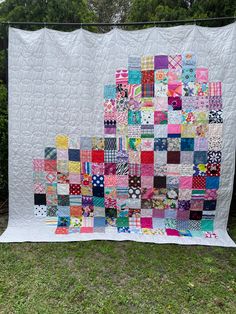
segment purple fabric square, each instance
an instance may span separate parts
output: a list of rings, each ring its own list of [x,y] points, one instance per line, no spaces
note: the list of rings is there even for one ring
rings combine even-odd
[[[155,56],[154,61],[154,65],[155,69],[168,69],[168,56],[164,55],[157,55],[159,56]]]
[[[181,212],[182,211],[190,210],[190,200],[179,200],[178,203],[178,208]]]

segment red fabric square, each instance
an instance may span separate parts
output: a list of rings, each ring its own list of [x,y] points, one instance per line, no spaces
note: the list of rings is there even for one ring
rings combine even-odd
[[[93,233],[94,229],[93,227],[81,227],[80,229],[80,233]]]
[[[154,71],[152,70],[145,70],[147,71],[142,71],[142,84],[147,84],[154,83]]]
[[[57,161],[55,160],[45,160],[44,164],[45,170],[46,171],[57,171]]]
[[[105,172],[104,170],[105,175],[116,175],[116,163],[105,163]]]
[[[81,193],[81,185],[79,184],[70,184],[70,195],[80,195]]]
[[[193,189],[205,189],[206,187],[206,177],[200,176],[194,176],[193,179],[192,185]]]
[[[55,233],[58,234],[68,234],[69,232],[68,228],[64,227],[57,227]]]
[[[147,228],[151,229],[153,228],[152,219],[151,217],[141,217],[141,228]]]
[[[92,162],[97,163],[103,163],[104,161],[104,150],[92,150]]]
[[[220,164],[209,164],[208,162],[207,167],[207,176],[220,176]]]
[[[151,164],[154,163],[154,152],[152,151],[141,151],[141,163],[147,164]]]
[[[167,154],[167,163],[170,164],[179,164],[180,162],[180,152],[178,151],[168,151]]]

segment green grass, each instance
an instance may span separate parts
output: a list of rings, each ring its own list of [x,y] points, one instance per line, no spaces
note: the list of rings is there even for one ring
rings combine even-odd
[[[0,244],[0,313],[46,313],[110,313],[192,313],[214,313],[235,313],[236,303],[236,250],[231,248],[148,244],[132,242],[91,241],[89,242],[55,243],[34,243]],[[231,235],[236,240],[236,219],[230,223]],[[4,221],[0,227],[4,229]]]

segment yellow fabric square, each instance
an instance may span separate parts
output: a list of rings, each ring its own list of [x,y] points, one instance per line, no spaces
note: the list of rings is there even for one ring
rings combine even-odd
[[[80,173],[80,171],[81,167],[80,162],[70,161],[69,162],[69,172],[74,173]]]
[[[182,124],[181,127],[181,137],[186,138],[194,138],[196,133],[196,126],[191,124]]]
[[[143,56],[141,59],[141,70],[154,70],[154,57],[152,56]]]
[[[56,138],[56,147],[60,149],[68,149],[68,145],[69,141],[68,136],[62,135],[57,135]]]

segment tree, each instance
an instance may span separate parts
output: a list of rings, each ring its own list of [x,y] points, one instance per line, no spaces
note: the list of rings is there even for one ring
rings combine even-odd
[[[127,18],[127,21],[162,21],[175,20],[190,19],[234,16],[236,13],[236,0],[227,0],[223,1],[213,0],[132,0],[131,2],[130,11]],[[224,21],[218,20],[220,21],[202,22],[198,25],[209,26],[220,26],[228,24],[230,21],[226,20]]]

